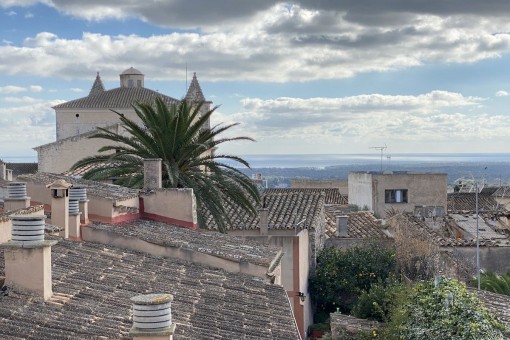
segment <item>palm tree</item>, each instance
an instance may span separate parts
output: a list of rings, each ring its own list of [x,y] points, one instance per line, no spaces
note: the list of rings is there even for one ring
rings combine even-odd
[[[219,135],[238,124],[224,125],[220,124],[209,128],[206,124],[216,107],[200,115],[201,104],[193,107],[185,101],[168,105],[160,98],[156,98],[154,105],[147,103],[136,103],[133,107],[142,124],[139,124],[116,111],[126,133],[117,133],[100,127],[98,133],[90,137],[105,139],[115,143],[98,149],[99,155],[84,158],[73,165],[72,170],[84,167],[91,168],[84,175],[84,179],[101,180],[115,178],[117,184],[137,188],[143,187],[143,160],[149,158],[162,158],[163,188],[192,188],[196,196],[199,226],[204,227],[205,216],[207,211],[211,214],[220,231],[225,232],[225,228],[229,221],[229,217],[226,211],[228,207],[235,206],[252,214],[256,213],[255,205],[259,202],[259,194],[253,182],[244,174],[231,164],[240,164],[250,167],[245,160],[237,156],[225,154],[215,154],[214,150],[221,144],[232,141],[247,140],[254,141],[248,137],[224,138]]]

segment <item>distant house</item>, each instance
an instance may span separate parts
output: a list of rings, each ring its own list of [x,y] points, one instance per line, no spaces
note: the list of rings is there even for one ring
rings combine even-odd
[[[119,120],[115,111],[135,121],[140,121],[132,106],[137,102],[146,102],[151,103],[158,97],[168,104],[179,102],[179,100],[144,87],[145,75],[140,71],[132,67],[120,73],[120,86],[110,90],[106,90],[98,72],[88,96],[53,106],[56,117],[56,141],[33,148],[38,152],[39,171],[53,173],[63,173],[69,170],[72,165],[86,156],[95,155],[100,147],[110,142],[102,140],[87,138],[96,133],[97,127],[106,128],[118,133],[122,133],[122,128],[118,126]],[[184,99],[193,104],[203,103],[201,113],[210,110],[212,102],[206,101],[195,74],[194,75]]]
[[[386,171],[384,172],[350,172],[348,178],[348,187],[349,191],[348,196],[349,204],[356,205],[361,209],[366,210],[373,211],[377,218],[386,218],[388,210],[414,212],[416,207],[428,207],[424,209],[438,216],[442,216],[446,213],[447,205],[447,174],[443,173],[424,173],[401,171]]]

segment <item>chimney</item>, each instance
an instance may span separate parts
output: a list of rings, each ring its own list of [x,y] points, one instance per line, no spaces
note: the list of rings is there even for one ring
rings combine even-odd
[[[62,227],[64,230],[60,234],[60,236],[66,239],[69,237],[69,189],[72,185],[71,183],[67,183],[65,180],[59,179],[45,186],[51,190],[51,224]]]
[[[141,295],[130,298],[133,305],[132,309],[133,323],[130,333],[134,340],[172,340],[176,325],[172,323],[171,310],[171,303],[173,300],[173,295],[169,294],[149,294],[147,295]]]
[[[77,240],[81,239],[80,224],[80,216],[81,214],[79,210],[79,200],[69,200],[68,215],[69,213],[68,220],[68,234],[69,238]]]
[[[259,211],[260,227],[260,235],[267,235],[268,233],[268,215],[269,209],[265,208],[262,208],[257,211]]]
[[[338,216],[336,217],[337,221],[337,229],[336,236],[339,237],[348,237],[348,216],[344,215],[345,216]]]
[[[55,245],[58,241],[54,240],[44,240],[44,236],[45,216],[12,216],[12,237],[11,241],[1,244],[0,247],[4,249],[5,266],[5,284],[8,286],[16,287],[30,292],[42,297],[45,301],[52,296],[51,260],[51,246]]]
[[[27,197],[26,183],[22,182],[13,182],[7,184],[7,196],[4,200],[4,211],[12,211],[20,209],[27,208],[30,206],[30,197]]]
[[[74,200],[78,201],[79,206],[80,218],[80,223],[84,225],[89,225],[88,205],[89,201],[87,198],[87,191],[86,187],[77,186],[73,185],[69,190],[69,200],[70,202]]]
[[[155,159],[144,159],[144,191],[148,191],[162,188],[162,161],[159,157]]]

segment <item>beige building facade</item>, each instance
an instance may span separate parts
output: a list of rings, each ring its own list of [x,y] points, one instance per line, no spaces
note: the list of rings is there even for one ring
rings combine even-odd
[[[372,211],[377,218],[386,218],[387,211],[393,209],[399,211],[415,212],[415,209],[420,209],[423,207],[428,207],[427,211],[432,211],[438,215],[444,215],[447,208],[447,173],[424,173],[400,171],[398,172],[350,172],[348,178],[348,198],[349,204],[358,206],[360,209]]]
[[[106,128],[118,133],[123,133],[118,114],[139,122],[139,120],[132,105],[138,102],[151,103],[158,97],[163,99],[167,104],[178,103],[180,100],[174,98],[144,87],[145,81],[145,75],[140,71],[132,67],[120,74],[119,87],[110,90],[106,90],[98,72],[88,96],[54,106],[56,121],[56,142],[50,143],[33,148],[38,154],[39,172],[62,173],[69,170],[75,162],[85,157],[97,154],[98,149],[110,142],[98,139],[90,139],[89,137],[97,132],[97,127]],[[196,74],[194,74],[187,93],[184,99],[194,105],[202,103],[201,112],[207,112],[211,107],[211,102],[206,100],[197,79]]]

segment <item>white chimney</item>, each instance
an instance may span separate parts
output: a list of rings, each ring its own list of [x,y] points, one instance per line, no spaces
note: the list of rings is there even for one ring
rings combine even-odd
[[[162,160],[159,158],[155,159],[144,159],[144,190],[149,191],[154,189],[158,189],[162,188]]]
[[[345,216],[338,216],[336,217],[337,221],[337,229],[336,236],[341,237],[348,237],[348,216],[344,215]]]
[[[88,207],[89,200],[87,198],[87,191],[86,187],[76,186],[73,185],[69,190],[69,200],[77,200],[79,203],[80,221],[81,224],[85,225],[89,224],[89,220]]]
[[[30,197],[27,197],[26,183],[22,182],[13,182],[7,184],[7,196],[4,200],[4,211],[12,211],[20,209],[28,208],[30,205]]]
[[[12,237],[11,241],[1,244],[0,247],[4,249],[5,266],[5,285],[15,287],[37,294],[45,300],[49,299],[52,295],[51,246],[55,245],[58,241],[54,240],[44,240],[44,234],[45,216],[23,216],[12,216]]]
[[[59,179],[45,186],[51,190],[51,223],[54,225],[59,226],[63,228],[63,230],[60,234],[60,236],[67,239],[69,236],[69,189],[72,185],[71,183],[67,183],[65,180]]]
[[[258,210],[259,214],[260,226],[259,224],[260,230],[260,235],[267,235],[268,233],[268,222],[269,217],[268,215],[269,209],[265,208],[262,208]]]
[[[68,235],[70,239],[80,240],[81,238],[80,219],[79,202],[78,200],[69,200],[68,217]]]
[[[130,331],[130,335],[136,340],[172,340],[176,325],[172,323],[171,310],[171,303],[173,300],[173,295],[169,294],[149,294],[145,295],[141,295],[131,298],[132,306],[133,325]]]

